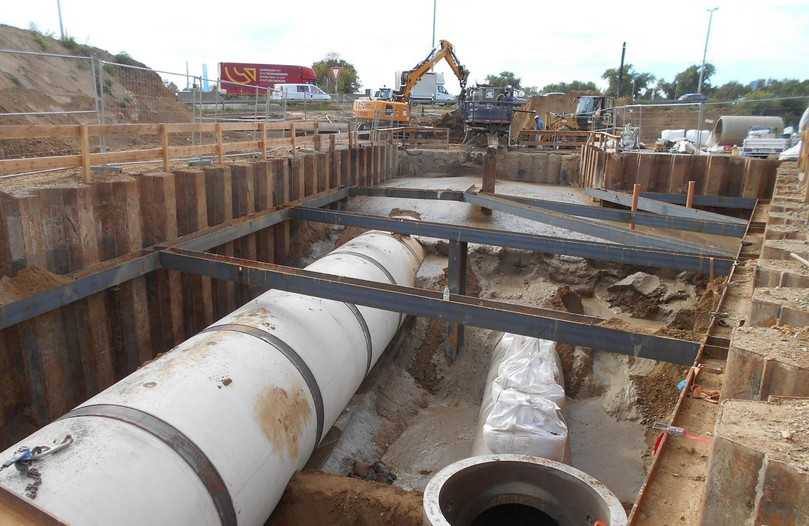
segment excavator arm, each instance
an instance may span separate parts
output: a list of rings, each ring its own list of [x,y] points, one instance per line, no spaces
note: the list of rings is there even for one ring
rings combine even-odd
[[[455,53],[453,45],[448,41],[444,40],[440,40],[440,48],[432,50],[428,56],[407,73],[400,96],[401,101],[409,101],[411,95],[417,83],[432,67],[443,59],[445,59],[459,81],[461,88],[460,98],[463,100],[465,93],[465,87],[469,72],[459,61]]]

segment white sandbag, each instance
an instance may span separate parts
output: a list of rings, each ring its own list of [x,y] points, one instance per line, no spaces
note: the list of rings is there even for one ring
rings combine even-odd
[[[697,143],[699,135],[700,135],[699,130],[691,129],[686,132],[685,138],[692,143]],[[711,130],[702,130],[701,133],[702,139],[699,144],[705,145],[707,144],[711,134]]]
[[[515,453],[541,457],[559,461],[564,461],[567,444],[567,427],[560,408],[553,402],[541,396],[523,393],[513,389],[503,389],[494,401],[483,426],[483,442],[487,450],[494,454]]]
[[[489,437],[498,445],[499,453],[532,454],[536,451],[552,452],[554,460],[564,460],[567,433],[561,411],[565,404],[564,379],[560,361],[555,349],[556,342],[511,334],[505,334],[494,349],[481,405],[476,436],[473,447],[473,455],[492,454],[484,436],[484,428],[489,425]],[[533,429],[531,425],[541,425],[548,421],[549,430]],[[560,440],[562,444],[561,453],[557,456]],[[565,432],[560,431],[560,420]],[[511,438],[506,437],[510,433],[516,434]],[[512,423],[508,425],[508,418],[512,418]]]
[[[565,403],[564,382],[561,363],[555,349],[556,343],[552,341],[516,335],[509,335],[512,339],[509,349],[503,355],[493,382],[504,388],[512,388],[527,394],[543,395],[549,398],[563,409]]]
[[[674,129],[668,130],[661,130],[661,139],[671,142],[676,142],[683,139],[685,136],[685,129]]]

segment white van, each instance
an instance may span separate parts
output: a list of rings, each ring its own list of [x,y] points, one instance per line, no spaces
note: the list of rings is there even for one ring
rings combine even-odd
[[[436,85],[435,104],[442,105],[446,105],[453,104],[457,101],[457,97],[447,92],[446,88],[441,84]]]
[[[330,95],[324,92],[317,86],[313,84],[276,84],[273,89],[270,97],[274,100],[279,100],[286,99],[292,101],[331,101]]]

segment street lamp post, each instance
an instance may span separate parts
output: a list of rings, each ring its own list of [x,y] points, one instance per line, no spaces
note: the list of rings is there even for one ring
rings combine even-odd
[[[701,94],[704,76],[708,46],[712,22],[713,13],[719,9],[719,7],[715,7],[707,9],[709,16],[708,24],[706,34],[702,63],[700,70],[697,89],[697,93]],[[702,143],[702,130],[704,115],[704,103],[701,99],[699,103],[698,122],[697,152],[700,151]]]
[[[61,40],[65,40],[65,35],[63,27],[62,15],[61,6],[61,0],[57,0],[57,6],[59,22]]]

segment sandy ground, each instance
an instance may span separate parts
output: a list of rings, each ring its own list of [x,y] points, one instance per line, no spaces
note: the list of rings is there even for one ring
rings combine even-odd
[[[441,468],[470,454],[491,353],[502,333],[467,326],[465,350],[451,363],[447,357],[447,325],[436,320],[410,318],[397,339],[376,365],[307,467],[335,474],[364,477],[368,467],[378,462],[395,476],[394,486],[407,490],[422,491],[432,476]],[[644,479],[647,466],[651,424],[671,412],[677,393],[675,385],[685,372],[681,367],[559,344],[569,399],[565,413],[569,431],[571,464],[603,481],[627,506],[631,506]],[[522,304],[562,309],[558,289],[566,285],[580,293],[584,312],[648,332],[671,331],[674,322],[694,325],[695,316],[677,317],[698,310],[697,297],[704,285],[687,275],[661,271],[657,275],[665,289],[682,293],[674,300],[639,300],[635,296],[620,297],[608,287],[638,269],[589,262],[580,258],[538,254],[492,247],[471,247],[467,280],[471,295]],[[394,208],[415,210],[426,220],[573,237],[569,232],[496,212],[490,218],[466,203],[364,197],[351,199],[346,209],[385,216]],[[446,243],[423,239],[428,255],[418,273],[416,286],[440,290],[446,286]],[[589,199],[570,187],[543,186],[518,182],[502,182],[499,192],[584,203]],[[360,231],[338,227],[307,231],[305,236],[315,241],[300,262],[306,264]],[[439,179],[395,180],[390,184],[418,187],[464,189],[477,181],[473,177]],[[635,318],[637,303],[643,303],[644,318]]]

